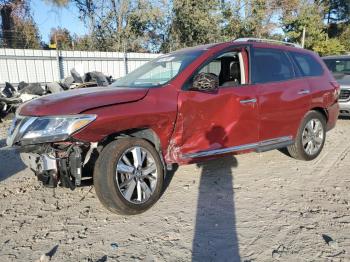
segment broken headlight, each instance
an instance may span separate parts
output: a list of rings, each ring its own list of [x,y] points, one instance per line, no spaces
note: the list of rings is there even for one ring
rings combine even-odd
[[[85,127],[89,124],[96,119],[96,115],[69,115],[67,116],[59,116],[37,117],[30,118],[26,121],[29,125],[24,124],[20,129],[21,136],[20,134],[19,140],[24,144],[29,144],[42,143],[62,141],[66,140],[69,136],[76,132]]]

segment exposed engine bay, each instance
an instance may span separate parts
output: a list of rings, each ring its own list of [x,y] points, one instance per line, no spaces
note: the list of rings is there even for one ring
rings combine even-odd
[[[81,185],[83,179],[86,178],[92,177],[92,165],[89,163],[93,162],[93,154],[97,155],[95,150],[97,147],[97,143],[86,144],[73,142],[63,142],[61,143],[55,143],[21,147],[21,156],[26,165],[34,172],[37,177],[45,186],[53,188],[58,186],[58,185],[69,188],[72,190]],[[89,177],[82,177],[83,169],[87,172],[83,172]]]

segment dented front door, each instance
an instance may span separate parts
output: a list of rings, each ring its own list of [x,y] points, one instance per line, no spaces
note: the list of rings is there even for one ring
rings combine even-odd
[[[256,92],[256,87],[251,85],[244,85],[232,87],[220,87],[218,93],[208,93],[197,91],[180,91],[178,99],[178,115],[172,142],[172,156],[178,162],[191,162],[192,158],[209,157],[212,155],[221,155],[221,152],[226,153],[231,153],[230,148],[234,147],[235,151],[245,150],[245,145],[253,144],[258,142],[258,112]]]

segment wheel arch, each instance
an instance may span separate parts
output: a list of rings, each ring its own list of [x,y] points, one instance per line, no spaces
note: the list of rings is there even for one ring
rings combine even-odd
[[[106,137],[99,143],[103,146],[104,146],[114,140],[119,139],[125,137],[132,137],[144,139],[149,142],[160,152],[161,150],[161,143],[158,135],[150,128],[132,128],[134,129],[129,129],[110,134]]]
[[[328,111],[324,108],[320,107],[319,107],[315,107],[310,110],[311,111],[315,111],[321,113],[325,118],[327,124],[329,117]]]
[[[145,140],[153,145],[158,153],[162,163],[165,171],[169,168],[168,167],[164,159],[162,151],[162,147],[160,138],[154,130],[150,128],[132,128],[134,129],[129,129],[110,134],[102,140],[99,144],[100,146],[104,147],[111,142],[115,140],[120,139],[127,137],[131,137],[140,138]],[[164,172],[165,176],[166,172]]]

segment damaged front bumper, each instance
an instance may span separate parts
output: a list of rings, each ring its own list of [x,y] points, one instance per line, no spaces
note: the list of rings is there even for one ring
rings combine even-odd
[[[17,116],[14,120],[8,132],[7,143],[8,147],[14,147],[18,149],[21,155],[22,160],[35,174],[40,181],[46,186],[51,187],[55,187],[60,183],[61,186],[69,188],[73,190],[76,186],[80,186],[82,181],[82,170],[93,167],[89,163],[94,151],[97,147],[97,143],[85,143],[72,140],[69,133],[59,134],[55,133],[54,135],[45,137],[39,136],[32,139],[22,139],[33,128],[34,124],[37,119],[42,120],[36,117],[27,117]],[[87,115],[82,115],[82,118],[86,119]],[[62,117],[56,118],[63,122]],[[67,119],[72,119],[72,116],[68,116]],[[65,124],[64,122],[61,126]]]
[[[56,187],[60,183],[61,186],[69,188],[72,190],[81,185],[83,173],[83,169],[87,170],[91,167],[90,162],[94,151],[97,147],[97,143],[86,144],[69,142],[62,143],[44,144],[40,145],[27,147],[28,146],[19,147],[20,154],[23,162],[27,166],[34,172],[38,179],[47,187]]]
[[[39,155],[41,154],[29,153],[21,153],[21,158],[25,165],[29,167],[37,176],[39,180],[43,182],[43,184],[49,187],[56,187],[57,185],[58,179],[58,175],[57,160],[52,158],[47,154]]]

